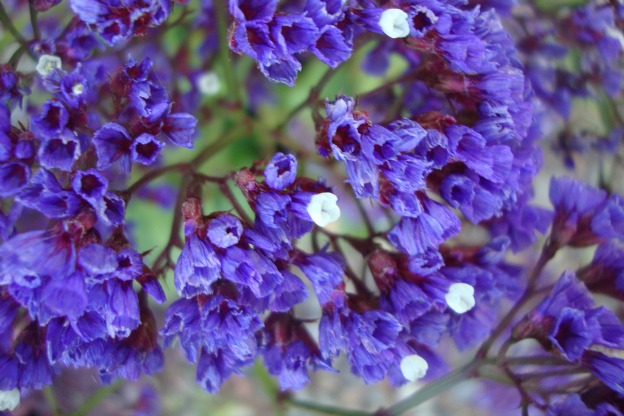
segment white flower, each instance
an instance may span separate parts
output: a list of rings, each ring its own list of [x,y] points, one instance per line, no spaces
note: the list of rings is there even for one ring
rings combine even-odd
[[[324,227],[330,223],[336,221],[340,216],[340,210],[337,204],[337,196],[329,192],[325,192],[313,195],[306,208],[307,211],[313,221],[319,226]]]
[[[72,93],[75,95],[80,95],[84,93],[84,85],[81,83],[75,83],[72,87]]]
[[[470,310],[475,306],[474,289],[471,285],[464,283],[453,283],[449,288],[449,290],[445,297],[446,302],[449,307],[458,314],[462,314]]]
[[[415,354],[404,357],[401,361],[400,365],[400,369],[404,377],[408,380],[413,382],[424,377],[428,370],[428,363],[423,358]]]
[[[378,23],[384,33],[391,38],[401,38],[406,37],[410,34],[410,29],[408,21],[408,15],[402,10],[392,8],[394,9],[387,9],[382,13]]]
[[[56,69],[61,69],[62,65],[61,59],[56,56],[44,54],[40,56],[39,60],[36,66],[36,71],[41,75],[45,77],[46,76]]]
[[[11,411],[15,409],[20,402],[20,392],[17,388],[10,390],[6,391],[0,390],[0,411]]]
[[[219,77],[215,72],[210,71],[204,73],[199,77],[198,81],[198,85],[199,91],[203,94],[207,96],[212,96],[218,93],[221,87],[221,83]]]

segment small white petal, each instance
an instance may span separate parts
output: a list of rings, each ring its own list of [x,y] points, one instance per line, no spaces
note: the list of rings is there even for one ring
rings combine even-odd
[[[77,83],[72,86],[72,93],[75,95],[79,95],[83,94],[84,90],[84,85],[81,83]]]
[[[45,54],[40,56],[39,60],[36,66],[36,70],[39,74],[43,76],[47,76],[51,72],[56,69],[61,69],[62,65],[61,59],[58,56],[48,55]]]
[[[620,43],[620,47],[624,49],[624,35],[621,30],[619,30],[615,27],[611,26],[611,27],[606,28],[606,33],[611,37],[616,39]]]
[[[449,307],[458,314],[462,314],[470,310],[475,306],[474,289],[471,285],[464,283],[453,283],[449,288],[449,290],[445,297],[446,302]]]
[[[221,87],[221,83],[218,76],[215,72],[209,71],[211,72],[206,72],[199,77],[198,84],[199,91],[203,94],[208,96],[212,96],[218,93]]]
[[[6,391],[0,390],[0,411],[12,411],[17,407],[20,402],[20,390],[16,389]]]
[[[340,216],[340,210],[337,204],[337,196],[329,192],[325,192],[313,195],[306,208],[307,211],[314,223],[322,227],[324,227],[330,223],[336,221]]]
[[[405,357],[401,360],[400,367],[402,373],[405,378],[410,381],[415,381],[424,377],[428,370],[428,363],[423,358],[418,355],[414,354]]]
[[[384,33],[391,38],[402,38],[408,36],[410,32],[407,13],[402,10],[392,8],[394,9],[387,9],[382,13],[378,23]]]

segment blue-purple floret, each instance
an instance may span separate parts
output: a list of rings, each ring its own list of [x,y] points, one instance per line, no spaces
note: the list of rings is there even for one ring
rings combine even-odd
[[[530,337],[535,338],[567,361],[580,364],[589,370],[608,387],[619,394],[624,393],[624,380],[622,373],[624,362],[619,353],[624,345],[624,327],[613,313],[603,306],[597,307],[586,286],[572,272],[565,272],[558,280],[550,295],[537,306],[525,319],[516,326],[514,333],[519,339]]]
[[[169,15],[171,7],[170,1],[164,0],[141,1],[129,0],[101,1],[72,0],[70,4],[72,11],[78,15],[83,22],[87,24],[103,38],[108,44],[112,45],[136,35],[142,35],[148,28],[161,25]]]
[[[229,10],[234,19],[230,46],[234,52],[248,55],[257,62],[259,70],[270,80],[293,86],[302,65],[294,54],[310,51],[321,61],[333,68],[350,57],[352,51],[351,30],[341,28],[346,20],[341,2],[333,0],[309,0],[300,12],[277,13],[277,1],[229,0]]]
[[[58,56],[62,67],[32,74],[47,97],[29,104],[30,120],[12,125],[11,109],[21,103],[31,77],[10,64],[0,66],[0,198],[9,199],[0,209],[0,391],[42,389],[64,367],[91,367],[104,383],[154,374],[165,365],[159,334],[168,348],[178,338],[186,358],[197,366],[196,381],[212,394],[233,374],[239,374],[260,357],[283,391],[301,389],[310,381],[310,370],[334,371],[332,362],[343,354],[354,374],[370,384],[387,378],[396,387],[408,381],[401,365],[403,358],[417,354],[429,364],[424,381],[442,376],[449,368],[438,352],[442,336],[449,335],[460,352],[476,347],[493,332],[502,299],[519,300],[525,271],[505,261],[506,252],[525,249],[552,226],[544,253],[552,256],[563,246],[585,247],[598,244],[592,264],[561,276],[550,294],[512,329],[510,342],[532,337],[559,359],[593,373],[602,383],[590,387],[624,396],[624,328],[614,313],[594,302],[589,291],[624,300],[624,235],[624,206],[621,197],[568,178],[553,178],[549,192],[554,212],[532,206],[530,183],[543,161],[535,142],[541,133],[533,111],[534,94],[567,119],[575,97],[592,95],[597,85],[612,97],[621,91],[622,42],[615,33],[624,18],[624,7],[592,3],[561,15],[561,26],[570,29],[565,48],[553,43],[557,30],[536,26],[533,42],[522,42],[523,52],[539,58],[524,70],[513,42],[495,13],[509,14],[515,0],[399,0],[381,5],[369,2],[332,0],[281,2],[274,0],[229,0],[229,21],[217,24],[212,0],[203,1],[195,26],[203,26],[205,39],[200,49],[209,64],[223,37],[214,28],[226,23],[230,50],[253,58],[260,72],[248,75],[293,86],[308,52],[334,70],[369,38],[376,44],[364,59],[365,71],[387,77],[392,55],[397,53],[410,72],[359,100],[341,94],[325,104],[325,119],[318,112],[318,92],[313,88],[305,104],[313,107],[318,153],[344,163],[346,180],[355,195],[395,214],[382,232],[374,220],[368,238],[350,237],[319,225],[311,210],[318,194],[335,192],[322,181],[297,176],[298,160],[280,143],[281,153],[219,178],[199,168],[205,156],[150,172],[131,187],[123,186],[129,176],[161,162],[166,143],[193,149],[199,115],[214,116],[203,104],[201,79],[208,67],[184,68],[181,79],[167,66],[190,52],[187,44],[172,58],[150,43],[145,50],[131,50],[140,60],[93,52],[103,44],[118,45],[135,36],[147,36],[167,19],[174,3],[168,0],[69,0],[74,15],[63,31],[52,32],[43,24],[25,52]],[[126,203],[138,196],[161,200],[183,217],[184,239],[174,234],[151,271],[131,242],[125,217]],[[589,390],[548,406],[547,414],[610,414],[610,403],[595,404]],[[219,187],[232,203],[232,211],[203,214],[199,191],[204,182]],[[169,305],[160,332],[148,301],[167,301],[159,279],[171,268],[179,299]],[[162,196],[141,187],[164,172],[183,173],[185,188]],[[379,20],[388,7],[406,12],[409,34],[399,39],[390,36]],[[343,240],[362,255],[372,279],[359,279],[340,252]],[[456,238],[467,223],[490,228],[491,241],[469,246]],[[318,338],[294,308],[308,300],[319,304]],[[552,65],[575,47],[581,51],[579,74]],[[463,312],[449,294],[457,286],[473,290],[472,306]],[[621,132],[615,129],[594,146],[604,154],[616,152]],[[259,110],[257,93],[249,87],[247,115]],[[31,4],[38,13],[53,7],[59,0],[40,0]],[[313,252],[305,252],[299,240],[311,233]],[[564,151],[586,151],[585,143],[571,143]],[[182,250],[173,266],[170,256],[172,246]],[[238,205],[239,190],[252,211]],[[219,105],[233,100],[219,91]],[[233,197],[230,180],[239,188]]]
[[[179,337],[187,359],[198,363],[197,382],[210,392],[216,392],[229,375],[240,372],[239,368],[249,365],[254,361],[257,350],[255,334],[263,325],[258,316],[254,310],[237,304],[231,299],[219,295],[209,296],[201,295],[197,297],[178,300],[169,308],[162,333],[165,338],[165,346],[170,345],[174,338]]]
[[[136,379],[143,372],[150,374],[162,368],[162,354],[155,340],[148,345],[135,332],[142,331],[141,337],[154,337],[156,327],[147,323],[146,305],[132,287],[134,279],[145,286],[148,276],[144,276],[144,267],[141,255],[128,247],[115,249],[88,240],[86,230],[95,223],[93,215],[67,221],[50,230],[18,234],[4,243],[1,248],[0,281],[9,296],[27,311],[33,322],[31,333],[45,329],[45,334],[23,338],[10,355],[7,349],[2,359],[6,366],[13,362],[23,363],[16,367],[19,375],[14,388],[41,388],[52,381],[52,364],[59,363],[66,365],[97,367],[104,382],[110,376]],[[11,305],[17,305],[11,302],[2,311],[10,323]],[[152,281],[150,291],[158,296],[161,292]],[[126,359],[135,353],[135,359]]]

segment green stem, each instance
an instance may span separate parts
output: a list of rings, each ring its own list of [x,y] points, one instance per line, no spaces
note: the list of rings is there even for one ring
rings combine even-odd
[[[249,131],[249,124],[244,120],[241,125],[230,129],[221,136],[211,143],[199,153],[197,155],[194,159],[189,162],[189,167],[193,170],[197,169],[205,162],[221,150],[229,145],[233,141],[239,139],[244,133]]]
[[[258,361],[256,361],[252,369],[254,375],[254,379],[257,381],[264,391],[266,395],[272,402],[274,406],[274,414],[277,416],[285,416],[285,410],[279,401],[280,393],[279,387],[275,379],[271,376],[263,365]]]
[[[372,236],[376,235],[376,233],[372,222],[370,219],[361,199],[360,199],[356,197],[353,199],[355,199],[356,205],[364,223],[366,227],[369,237]]]
[[[113,384],[105,386],[99,389],[90,396],[76,412],[74,412],[72,416],[88,416],[92,411],[95,408],[105,399],[110,395],[120,388],[122,384],[121,379]]]
[[[543,247],[539,258],[532,270],[528,278],[527,286],[524,292],[518,300],[503,318],[488,338],[482,345],[477,352],[477,356],[481,358],[486,357],[490,349],[499,336],[505,332],[517,314],[531,298],[539,277],[546,264],[553,258],[559,248],[553,243],[549,237]]]
[[[236,79],[233,63],[230,54],[228,35],[228,4],[227,0],[216,0],[214,5],[217,23],[217,30],[219,45],[219,55],[229,95],[235,103],[242,103],[242,97],[239,85]]]
[[[524,357],[516,357],[506,358],[506,363],[513,366],[518,365],[528,365],[551,366],[564,366],[569,365],[569,362],[554,356],[528,356]]]
[[[59,415],[61,414],[54,390],[52,385],[48,385],[43,391],[44,395],[52,411],[53,415]]]
[[[9,60],[9,65],[15,69],[16,69],[20,60],[23,55],[28,49],[29,48],[22,46],[24,45],[20,45],[19,47],[13,54]]]
[[[145,185],[160,177],[169,172],[176,170],[182,170],[187,168],[187,164],[183,163],[179,163],[177,164],[169,165],[149,172],[143,176],[126,189],[124,192],[127,196],[128,200],[132,195],[132,194]]]
[[[39,40],[41,35],[40,34],[40,30],[38,24],[37,15],[37,11],[35,8],[34,4],[34,0],[29,0],[29,10],[33,35],[36,40]]]
[[[368,412],[359,411],[355,410],[351,410],[315,403],[308,402],[290,398],[285,401],[292,406],[308,410],[319,413],[324,415],[345,416],[371,416]]]
[[[464,366],[455,370],[443,377],[425,386],[410,396],[387,409],[379,412],[380,415],[387,416],[397,416],[419,405],[445,391],[465,380],[472,377],[471,373],[478,369],[484,362],[481,360],[473,360]]]
[[[475,368],[475,363],[472,362],[467,365],[454,371],[434,382],[427,385],[412,395],[394,405],[381,413],[383,416],[397,416],[402,414],[408,410],[416,407],[468,378],[468,373]]]
[[[29,54],[36,62],[37,56],[32,52],[28,46],[29,42],[24,38],[16,28],[11,21],[11,19],[7,13],[2,2],[0,0],[0,24],[6,28],[11,34],[14,38],[22,47],[26,48]]]
[[[178,171],[182,172],[190,170],[195,170],[225,147],[238,138],[247,130],[246,123],[236,128],[232,129],[222,135],[208,145],[202,150],[191,160],[185,163],[178,163],[166,166],[149,172],[135,182],[123,192],[128,199],[140,188],[163,175],[172,171]]]
[[[294,116],[307,107],[313,104],[316,104],[319,99],[320,94],[331,78],[335,72],[332,68],[328,67],[323,74],[319,80],[313,88],[311,88],[307,98],[302,102],[290,111],[284,119],[278,125],[274,130],[276,131],[280,131],[284,129],[292,119]]]

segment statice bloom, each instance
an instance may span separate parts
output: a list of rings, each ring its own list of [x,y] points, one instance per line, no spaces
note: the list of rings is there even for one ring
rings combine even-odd
[[[227,0],[67,0],[5,0],[0,7],[0,21],[13,46],[0,67],[0,412],[24,413],[61,372],[87,371],[105,384],[157,374],[165,365],[165,349],[177,344],[195,371],[197,384],[209,393],[218,393],[226,381],[258,364],[275,379],[280,401],[309,384],[315,371],[335,372],[345,365],[366,384],[388,381],[393,387],[450,376],[392,409],[378,409],[377,414],[394,413],[461,379],[486,375],[482,367],[496,365],[520,392],[523,406],[535,406],[546,414],[620,414],[624,406],[624,328],[616,313],[596,303],[590,293],[606,295],[605,306],[624,298],[624,201],[601,169],[600,189],[564,176],[551,180],[551,210],[533,206],[532,180],[543,163],[537,140],[552,135],[570,167],[580,153],[595,150],[607,162],[618,153],[623,134],[618,107],[622,83],[624,8],[615,1],[590,1],[580,6],[539,5],[515,0]],[[566,246],[595,249],[593,261],[549,284],[543,266]],[[569,117],[580,98],[596,99],[601,117],[594,132]],[[532,272],[509,261],[508,254],[529,248],[550,228],[543,252]],[[149,388],[128,410],[138,414],[157,414],[153,392]],[[454,372],[448,350],[463,353],[479,348],[472,362]],[[518,342],[530,339],[541,356],[511,357]],[[515,374],[516,367],[544,360],[555,369]],[[72,401],[31,410],[70,411]],[[308,93],[292,90],[302,72]],[[151,226],[159,239],[134,234]],[[173,300],[160,284],[172,278]],[[366,78],[350,77],[360,62]],[[92,399],[75,413],[85,413]]]
[[[578,270],[577,274],[580,280],[583,281],[590,291],[594,293],[598,293],[620,299],[624,298],[624,249],[621,244],[615,241],[610,241],[605,243],[598,245],[591,263]]]
[[[293,155],[278,153],[264,166],[264,181],[260,182],[249,169],[241,169],[232,176],[256,215],[252,225],[232,213],[216,212],[206,216],[202,212],[202,200],[189,196],[182,206],[185,234],[185,242],[174,269],[174,281],[177,291],[183,298],[169,308],[163,333],[168,346],[176,336],[180,338],[188,360],[197,363],[197,382],[207,390],[215,393],[227,378],[253,362],[258,354],[262,354],[271,373],[279,377],[282,389],[303,387],[309,380],[307,368],[331,370],[331,364],[304,328],[292,329],[302,324],[288,315],[294,306],[304,301],[309,296],[305,283],[288,268],[296,265],[312,283],[320,303],[330,300],[332,288],[342,285],[342,259],[335,253],[325,251],[309,255],[295,247],[295,241],[310,232],[315,223],[319,228],[338,218],[337,199],[323,183],[296,176],[297,161]],[[263,323],[259,317],[268,310],[273,314]],[[219,340],[214,339],[213,331],[221,332],[224,338]]]
[[[265,364],[271,374],[277,376],[282,390],[293,389],[299,389],[305,386],[310,380],[308,373],[308,368],[329,370],[333,371],[329,362],[322,358],[319,347],[302,324],[291,316],[287,314],[273,313],[265,322],[265,330],[261,333],[260,344]]]
[[[608,387],[619,394],[624,393],[624,380],[621,375],[624,362],[619,353],[624,345],[624,327],[613,313],[605,307],[596,307],[585,285],[571,272],[565,272],[558,280],[550,295],[545,299],[522,321],[515,328],[513,333],[516,340],[530,337],[535,338],[543,345],[568,361],[582,364]]]
[[[224,381],[232,374],[240,372],[239,368],[250,364],[254,361],[257,350],[255,332],[262,327],[262,323],[253,309],[236,304],[235,300],[216,294],[212,296],[201,295],[194,298],[177,300],[168,310],[165,325],[162,331],[166,346],[170,344],[174,338],[179,337],[187,359],[198,364],[197,373],[197,381],[202,387],[211,392],[216,392]]]
[[[358,198],[371,198],[400,215],[400,221],[385,235],[396,249],[410,256],[422,256],[440,246],[461,231],[461,220],[452,209],[457,209],[469,221],[476,224],[491,220],[516,207],[516,201],[523,200],[528,184],[540,165],[541,160],[530,130],[532,124],[531,93],[517,60],[514,47],[491,11],[469,10],[435,1],[422,4],[400,3],[396,12],[370,7],[349,9],[354,16],[353,20],[363,28],[393,38],[387,45],[417,63],[426,60],[417,78],[427,86],[421,94],[444,94],[451,104],[438,106],[432,112],[416,108],[412,114],[404,112],[374,123],[364,106],[359,107],[354,99],[343,95],[326,103],[326,112],[317,141],[320,154],[344,162],[349,184]],[[398,34],[404,23],[410,28],[404,42],[398,42]],[[545,231],[542,212],[535,211],[537,228]],[[397,35],[384,28],[388,19],[393,20]]]
[[[624,217],[621,198],[617,195],[607,196],[606,192],[574,179],[564,177],[560,178],[553,178],[550,185],[549,194],[551,202],[555,208],[555,214],[552,233],[556,243],[560,246],[568,244],[575,246],[591,245],[604,240],[622,237],[622,225]]]
[[[168,16],[171,6],[169,1],[158,0],[145,2],[121,1],[99,1],[72,0],[70,4],[73,12],[77,14],[82,21],[90,25],[110,46],[133,36],[144,34],[147,29],[162,24]]]
[[[34,326],[15,337],[9,336],[8,341],[13,348],[5,350],[4,360],[7,366],[16,360],[29,365],[36,364],[37,368],[16,366],[19,377],[14,380],[14,388],[39,388],[51,382],[53,364],[96,367],[106,382],[113,373],[128,378],[136,378],[144,372],[153,373],[162,367],[162,358],[142,368],[140,358],[128,360],[128,355],[133,348],[144,351],[145,342],[138,335],[142,328],[151,328],[152,334],[156,327],[139,298],[132,285],[135,280],[159,301],[165,300],[159,284],[146,275],[141,255],[127,247],[127,243],[118,235],[113,247],[107,246],[94,239],[92,228],[97,218],[92,214],[78,214],[76,219],[66,220],[50,230],[21,233],[7,240],[0,248],[0,282],[7,294],[26,310]],[[149,351],[160,351],[153,335]],[[35,336],[29,333],[43,330],[36,325],[46,325],[46,332]],[[25,359],[21,354],[29,354],[37,360]],[[129,371],[128,366],[139,366]]]
[[[245,54],[257,61],[259,70],[270,80],[293,86],[302,65],[294,54],[309,51],[316,55],[321,61],[333,68],[350,57],[352,49],[350,29],[343,26],[348,23],[341,3],[336,1],[314,0],[307,2],[303,10],[276,14],[277,1],[230,0],[230,12],[234,19],[230,47],[236,52]]]

